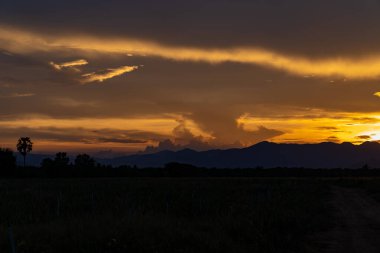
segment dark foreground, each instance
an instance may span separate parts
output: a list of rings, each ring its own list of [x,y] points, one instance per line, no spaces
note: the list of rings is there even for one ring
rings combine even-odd
[[[379,198],[380,179],[348,179],[242,178],[116,178],[102,179],[0,179],[0,252],[11,252],[11,234],[18,253],[51,252],[259,252],[342,252],[346,244],[351,243],[346,252],[363,252],[356,250],[367,245],[367,252],[379,252],[377,236],[380,230],[378,204],[373,198]]]
[[[339,187],[334,187],[332,190],[333,204],[335,220],[336,225],[333,230],[329,232],[329,237],[325,240],[330,243],[328,248],[328,252],[347,253],[365,252],[368,253],[376,253],[380,251],[380,203],[376,201],[371,197],[362,189],[351,189]]]

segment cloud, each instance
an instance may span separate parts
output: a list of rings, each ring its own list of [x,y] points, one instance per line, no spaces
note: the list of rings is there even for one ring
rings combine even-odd
[[[74,127],[62,126],[58,127],[44,126],[35,126],[31,125],[27,127],[21,126],[12,127],[0,126],[0,138],[2,141],[2,145],[6,145],[13,146],[14,139],[17,140],[16,136],[20,136],[22,135],[29,136],[34,140],[37,152],[48,151],[50,152],[58,150],[74,149],[81,150],[97,150],[107,148],[117,148],[125,151],[131,149],[130,151],[143,150],[145,146],[155,142],[169,138],[169,136],[151,131],[147,131],[128,129],[123,130],[119,129],[103,129],[91,128],[91,126],[83,127]],[[13,138],[9,139],[10,135]]]
[[[14,93],[9,96],[11,97],[18,97],[16,98],[28,97],[35,96],[35,94],[33,93]]]
[[[87,102],[70,98],[64,97],[60,97],[58,98],[54,98],[48,99],[54,104],[56,104],[65,107],[74,107],[72,108],[79,107],[97,107],[97,106],[96,102],[90,101],[92,102]]]
[[[150,145],[145,148],[144,153],[153,153],[166,150],[176,151],[184,149],[191,149],[199,151],[202,151],[217,148],[217,146],[215,146],[211,143],[212,139],[202,136],[203,135],[196,136],[188,126],[188,122],[183,119],[177,119],[178,125],[172,129],[172,139],[166,139],[159,141],[156,146]]]
[[[157,145],[167,139],[175,146],[201,149],[207,146],[218,147],[249,145],[266,138],[276,142],[321,142],[333,134],[343,141],[361,141],[354,137],[380,131],[379,100],[367,98],[376,91],[376,81],[356,80],[331,76],[320,78],[335,72],[335,65],[342,67],[348,60],[355,66],[365,66],[363,73],[375,72],[367,78],[376,78],[377,67],[369,63],[378,59],[380,31],[378,9],[370,7],[372,15],[343,1],[338,5],[335,0],[327,2],[298,0],[288,4],[278,0],[258,1],[237,0],[233,1],[190,1],[184,5],[171,0],[152,6],[150,15],[140,15],[150,0],[129,4],[129,13],[125,16],[125,8],[116,8],[116,1],[97,1],[90,5],[78,3],[73,10],[71,1],[52,2],[20,0],[24,4],[5,3],[0,10],[0,24],[11,24],[0,28],[0,85],[3,89],[0,100],[0,120],[10,119],[9,125],[40,127],[47,126],[95,128],[96,131],[107,127],[151,131],[163,135],[146,137],[136,133],[130,136],[102,130],[99,134],[80,134],[72,140],[71,146],[76,147],[82,138],[96,140],[100,137],[118,140],[152,140],[134,150],[143,150],[146,145]],[[104,80],[114,83],[112,90],[100,85],[78,85],[86,73],[105,74],[107,69],[145,64],[144,73],[129,75],[131,81],[124,85],[125,77]],[[318,62],[334,61],[332,69],[319,74],[296,74],[302,72],[320,71]],[[13,140],[20,135],[16,132],[1,139],[13,146]],[[236,119],[247,113],[251,113],[252,119],[236,123]],[[114,17],[107,20],[100,18],[105,9]],[[116,141],[112,146],[106,143],[102,149],[125,146]],[[82,59],[91,63],[87,65],[69,66]],[[151,117],[170,118],[169,122],[164,120],[146,121]],[[354,1],[359,8],[372,0]],[[350,67],[337,72],[351,75]],[[50,60],[62,70],[56,71],[49,64]],[[305,59],[311,67],[307,71],[303,68]],[[92,11],[92,15],[83,16],[83,10]],[[23,98],[22,93],[39,94]],[[176,120],[182,117],[186,120],[183,124]],[[139,123],[130,118],[144,119]],[[187,32],[178,33],[179,27]],[[99,8],[100,2],[106,8]],[[57,9],[57,4],[65,6]]]
[[[189,137],[186,142],[181,138],[167,139],[159,142],[157,146],[150,145],[145,148],[144,153],[153,153],[166,150],[175,151],[186,149],[190,149],[198,151],[202,151],[214,149],[218,149],[241,148],[246,146],[241,143],[246,141],[244,140],[238,140],[233,143],[221,143],[217,138],[213,139],[209,139],[192,136],[194,137]],[[248,144],[254,144],[267,138],[263,137],[266,135],[270,137],[277,134],[282,134],[282,132],[275,130],[266,128],[260,125],[256,131],[247,131],[247,135],[248,134],[255,136],[256,140]]]
[[[140,67],[136,66],[120,66],[122,67],[114,68],[109,68],[105,70],[97,72],[82,74],[79,80],[82,83],[98,82],[102,82],[108,79],[115,78],[113,77],[119,76],[125,73],[131,72],[136,70]],[[80,60],[71,61],[67,62],[59,63],[50,62],[50,65],[55,69],[60,71],[66,69],[71,69],[76,71],[77,72],[82,72],[77,68],[75,67],[80,66],[87,65],[88,61],[84,59],[78,59]]]
[[[197,150],[204,150],[212,148],[223,148],[242,147],[250,145],[284,134],[284,132],[259,125],[254,129],[246,129],[243,123],[238,123],[236,118],[231,115],[221,113],[217,116],[217,112],[213,112],[211,117],[206,118],[200,117],[200,113],[190,116],[195,123],[204,133],[208,133],[210,136],[195,136],[187,126],[185,120],[178,120],[179,125],[173,129],[173,133],[174,139],[173,143],[180,146],[180,148],[191,148]]]
[[[234,113],[230,113],[226,110],[221,113],[217,107],[214,112],[209,106],[207,113],[198,111],[190,115],[185,115],[188,118],[176,120],[179,124],[172,130],[173,139],[169,141],[173,144],[171,150],[177,150],[187,148],[198,150],[204,150],[220,148],[225,148],[242,147],[250,145],[284,134],[284,132],[278,130],[266,128],[265,126],[259,125],[254,129],[246,129],[242,123],[238,123]],[[187,125],[188,120],[192,120],[197,127],[201,130],[202,135],[195,135]],[[158,150],[161,150],[161,145],[170,146],[168,141],[164,141],[158,146]]]
[[[81,141],[88,144],[92,144],[107,143],[111,143],[128,144],[144,144],[148,142],[148,140],[142,140],[126,138],[115,138],[99,137],[101,138],[86,139],[82,139]]]
[[[113,78],[136,70],[140,67],[136,66],[121,66],[123,67],[115,68],[111,68],[107,69],[107,71],[100,73],[95,73],[95,72],[82,75],[83,79],[80,81],[83,83],[98,82],[102,82],[105,80]]]
[[[183,119],[179,119],[177,120],[178,124],[172,131],[173,139],[174,137],[174,142],[177,144],[187,144],[195,141],[204,142],[204,137],[200,136],[195,136],[194,134],[188,126],[187,123],[187,121]]]
[[[323,130],[338,130],[338,128],[337,127],[325,126],[318,126],[320,127],[316,127],[316,129]]]
[[[334,136],[330,136],[325,140],[328,142],[337,142],[335,143],[340,142],[340,139],[338,137]]]
[[[12,93],[12,94],[0,96],[0,97],[7,98],[22,98],[35,96],[35,93]]]
[[[358,117],[354,117],[353,116],[352,121],[359,124],[375,124],[380,122],[380,118],[376,115],[375,117],[366,116]]]
[[[298,143],[316,143],[330,139],[332,140],[331,136],[332,132],[337,139],[336,142],[345,141],[357,143],[365,137],[359,138],[356,136],[370,136],[372,133],[380,131],[379,118],[380,118],[379,113],[355,113],[336,111],[330,111],[310,110],[308,118],[297,117],[297,112],[288,112],[288,116],[283,112],[280,114],[284,117],[278,118],[274,116],[268,116],[257,117],[249,115],[241,118],[239,121],[243,122],[249,130],[258,124],[267,125],[284,132],[284,134],[275,137],[270,141],[279,142],[286,142],[293,139]]]
[[[88,61],[83,59],[79,59],[79,60],[72,61],[60,63],[56,63],[52,62],[49,63],[53,68],[57,70],[61,70],[65,68],[71,68],[73,67],[87,65],[88,63]]]
[[[263,124],[259,123],[253,128],[247,129],[244,122],[239,121],[239,118],[243,116],[239,109],[235,108],[224,108],[222,111],[219,106],[209,105],[205,105],[204,107],[198,108],[187,118],[192,120],[197,124],[199,128],[208,133],[214,138],[213,144],[219,146],[247,146],[284,134],[284,132],[282,131],[265,127]]]
[[[283,134],[283,132],[276,130],[267,128],[263,126],[258,126],[256,130],[246,130],[242,125],[238,125],[233,119],[223,119],[224,123],[218,126],[213,126],[213,128],[204,128],[204,122],[197,121],[193,122],[202,128],[202,130],[210,132],[211,136],[205,136],[201,135],[197,136],[193,134],[192,130],[187,125],[189,120],[181,119],[177,120],[178,124],[172,131],[172,138],[159,141],[157,146],[150,145],[145,148],[144,153],[152,153],[167,150],[176,151],[184,149],[191,149],[199,151],[214,149],[224,149],[242,147],[254,144],[261,141],[266,140],[272,137]],[[233,127],[224,130],[225,125],[229,125],[231,122],[235,122]],[[229,131],[229,135],[221,136],[225,131]]]
[[[346,57],[309,58],[297,55],[284,54],[268,48],[254,47],[214,48],[215,49],[205,48],[171,46],[148,41],[124,38],[100,38],[93,36],[84,35],[80,36],[65,36],[51,35],[29,32],[28,31],[1,26],[0,29],[0,48],[11,52],[26,53],[41,51],[47,52],[52,51],[77,50],[96,53],[97,52],[111,54],[121,54],[132,53],[138,55],[145,55],[179,61],[204,62],[213,64],[231,62],[256,65],[279,70],[292,74],[300,76],[311,75],[322,77],[332,77],[336,76],[354,79],[372,79],[380,77],[380,54],[373,53],[359,57],[350,58]],[[107,75],[102,75],[98,78],[93,80],[98,81],[107,79]]]
[[[367,135],[359,135],[361,136],[356,136],[357,139],[364,140],[368,140],[372,139],[371,136]]]
[[[94,133],[108,135],[112,135],[116,133],[120,134],[122,133],[133,136],[138,139],[143,139],[146,137],[146,133],[151,133],[148,135],[157,140],[162,140],[168,138],[170,131],[165,134],[165,130],[172,129],[177,125],[175,120],[171,118],[161,118],[157,117],[151,118],[146,117],[144,118],[103,118],[99,117],[89,118],[54,118],[38,115],[29,114],[25,117],[8,118],[4,117],[0,117],[0,129],[16,129],[28,126],[32,129],[46,129],[44,128],[54,129],[58,126],[63,129],[76,129],[80,128],[87,129],[91,129]]]
[[[220,146],[213,146],[212,144],[198,140],[191,140],[189,143],[185,144],[181,144],[175,143],[175,141],[168,139],[161,141],[155,146],[151,145],[147,146],[143,152],[141,153],[154,153],[167,150],[172,151],[177,151],[185,149],[190,149],[198,151],[204,151],[219,148],[225,148],[224,147]],[[225,146],[226,149],[230,147],[231,146]]]

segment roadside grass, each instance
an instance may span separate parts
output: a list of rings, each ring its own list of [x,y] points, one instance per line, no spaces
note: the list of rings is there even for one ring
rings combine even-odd
[[[330,229],[328,200],[330,196],[329,185],[324,180],[310,179],[273,178],[269,179],[241,178],[109,178],[107,179],[18,179],[0,180],[0,252],[11,252],[7,235],[8,223],[12,226],[18,253],[109,252],[248,252],[272,253],[279,252],[318,252],[322,245],[316,240],[309,240],[315,235]]]

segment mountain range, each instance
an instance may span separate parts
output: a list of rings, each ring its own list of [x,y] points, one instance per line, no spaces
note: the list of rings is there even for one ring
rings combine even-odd
[[[282,144],[267,142],[262,142],[246,148],[219,150],[198,151],[187,149],[176,151],[163,151],[151,154],[139,154],[119,157],[111,159],[107,159],[99,160],[99,162],[116,166],[123,165],[135,165],[139,167],[161,167],[168,163],[174,162],[190,164],[201,167],[216,168],[252,168],[261,167],[265,168],[282,167],[326,168],[360,168],[366,165],[373,167],[380,167],[380,143],[374,142],[365,142],[360,145],[356,145],[346,142],[339,144],[330,142],[326,142],[317,144]]]
[[[168,150],[150,154],[141,153],[132,155],[121,156],[113,158],[95,158],[98,163],[115,166],[127,165],[141,167],[162,167],[169,163],[174,162],[189,164],[201,167],[214,168],[252,168],[261,167],[265,168],[284,167],[327,168],[360,168],[366,165],[373,168],[380,168],[380,143],[374,142],[365,142],[360,145],[356,145],[346,142],[339,144],[330,142],[326,142],[317,144],[282,144],[267,142],[263,142],[244,148],[227,149],[223,150],[219,149],[204,151],[197,151],[189,149],[185,149],[178,151],[170,151]],[[36,166],[40,165],[43,158],[54,157],[50,155],[30,154],[27,159],[27,164]],[[18,156],[19,164],[22,158]]]

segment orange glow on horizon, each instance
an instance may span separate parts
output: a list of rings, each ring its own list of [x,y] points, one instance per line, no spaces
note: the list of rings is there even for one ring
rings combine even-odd
[[[58,141],[53,138],[36,138],[30,136],[35,143],[35,151],[40,152],[66,150],[78,151],[79,150],[94,150],[98,151],[102,149],[110,149],[125,152],[144,150],[147,145],[153,146],[157,145],[158,140],[143,139],[144,143],[119,143],[112,140],[100,143],[95,141],[93,143],[91,140],[97,137],[103,137],[108,138],[107,134],[111,133],[114,131],[122,133],[125,131],[126,135],[121,137],[128,137],[128,131],[136,132],[149,133],[153,135],[162,136],[161,139],[170,139],[173,133],[173,129],[178,126],[178,116],[172,115],[171,117],[153,118],[89,118],[67,119],[59,119],[37,116],[12,120],[6,120],[0,121],[0,129],[17,129],[29,126],[27,130],[20,130],[20,135],[24,131],[28,132],[28,129],[35,130],[55,131],[61,131],[62,134],[83,131],[90,136],[78,136],[76,141]],[[206,138],[210,138],[208,134],[199,129],[193,121],[186,121],[186,126],[195,136],[203,136]],[[1,146],[13,148],[15,140],[11,138],[2,140]],[[96,135],[99,133],[104,134],[100,136]],[[132,136],[131,139],[137,139]]]
[[[237,119],[237,124],[242,126],[247,131],[256,130],[258,126],[263,126],[279,130],[285,133],[268,140],[280,143],[316,143],[328,141],[337,142],[351,142],[355,144],[359,144],[366,141],[380,141],[380,113],[363,114],[357,113],[342,113],[336,112],[326,113],[325,111],[325,116],[317,118],[298,117],[280,118],[273,117],[269,118],[257,117],[247,114]],[[56,128],[62,131],[79,130],[84,130],[89,133],[96,131],[109,130],[110,132],[115,131],[123,131],[134,130],[145,131],[168,137],[173,136],[173,129],[178,126],[178,121],[174,118],[152,118],[148,119],[136,118],[125,119],[119,118],[92,118],[70,119],[58,119],[43,117],[32,117],[34,118],[3,121],[0,121],[0,128],[16,129],[27,125],[36,130]],[[66,141],[57,141],[53,139],[45,138],[32,138],[35,142],[35,151],[40,152],[55,150],[77,151],[81,150],[90,151],[95,151],[109,149],[125,152],[130,152],[142,150],[149,145],[157,145],[157,140],[146,139],[141,143],[119,143],[111,141],[99,143],[97,142],[85,142],[78,137],[78,140]],[[205,141],[213,141],[211,134],[203,132],[194,122],[189,121],[186,125],[194,136],[202,136]],[[3,145],[10,147],[14,147],[14,139],[4,140]],[[94,136],[81,136],[90,140]],[[106,131],[104,137],[108,137]]]
[[[358,113],[331,113],[322,117],[315,118],[295,117],[297,116],[286,118],[263,118],[246,115],[238,119],[238,123],[244,125],[245,129],[250,130],[255,129],[255,126],[259,125],[270,126],[275,129],[279,129],[285,132],[284,134],[270,139],[270,141],[282,143],[317,143],[329,141],[330,142],[350,142],[354,144],[360,144],[366,141],[380,141],[380,113],[370,113],[366,114]]]

